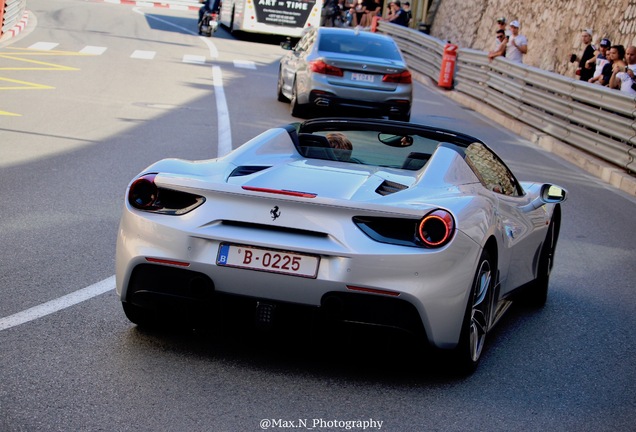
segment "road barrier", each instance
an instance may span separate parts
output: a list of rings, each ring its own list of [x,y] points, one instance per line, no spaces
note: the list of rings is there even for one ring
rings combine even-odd
[[[0,0],[0,37],[14,27],[23,17],[26,6],[26,0]]]
[[[636,98],[615,90],[581,81],[526,65],[512,62],[500,57],[490,62],[485,52],[461,47],[457,54],[454,89],[544,133],[623,169],[632,174],[636,174],[636,120]],[[392,36],[402,50],[410,69],[437,82],[440,73],[445,42],[413,29],[381,21],[378,25],[378,32]]]

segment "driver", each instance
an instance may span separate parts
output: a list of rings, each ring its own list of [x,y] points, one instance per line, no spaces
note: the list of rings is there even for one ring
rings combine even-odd
[[[349,161],[351,156],[352,150],[352,144],[345,134],[338,132],[333,132],[326,135],[327,139],[329,142],[330,146],[334,149],[334,153],[339,161]]]

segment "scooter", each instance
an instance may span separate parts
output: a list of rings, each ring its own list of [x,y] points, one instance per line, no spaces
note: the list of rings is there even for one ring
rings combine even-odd
[[[200,35],[206,35],[209,37],[215,32],[217,31],[218,27],[218,14],[211,11],[205,11],[201,20],[198,25]]]

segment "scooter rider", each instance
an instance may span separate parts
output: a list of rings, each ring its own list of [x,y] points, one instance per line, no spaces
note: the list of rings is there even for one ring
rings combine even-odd
[[[199,20],[198,22],[200,23],[202,19],[204,14],[206,11],[210,11],[214,12],[218,11],[218,7],[220,0],[198,0],[200,1],[198,2],[203,4],[201,8],[199,10]]]

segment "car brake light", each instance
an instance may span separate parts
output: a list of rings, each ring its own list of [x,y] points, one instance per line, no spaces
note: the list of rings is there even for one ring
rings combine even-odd
[[[160,187],[155,184],[156,173],[149,173],[141,176],[132,182],[129,189],[127,198],[130,205],[138,210],[175,216],[179,216],[189,212],[198,207],[205,202],[205,198],[201,196],[181,191]]]
[[[396,83],[408,84],[412,83],[412,76],[409,70],[402,71],[404,72],[393,74],[387,74],[383,76],[382,80],[383,82]]]
[[[141,210],[149,210],[153,209],[158,195],[157,187],[154,181],[156,174],[147,174],[137,179],[131,184],[128,196],[129,203],[134,207]]]
[[[306,198],[314,198],[318,195],[314,193],[296,191],[276,189],[264,188],[248,186],[242,186],[242,189],[255,192],[269,193],[276,194]]]
[[[424,216],[418,225],[417,232],[417,236],[425,246],[433,248],[438,248],[448,243],[452,238],[455,229],[454,220],[451,214],[447,211],[439,209],[431,212]]]
[[[309,62],[309,68],[312,72],[322,74],[334,76],[340,76],[340,77],[344,75],[342,69],[331,65],[329,65],[322,60],[317,60]]]

